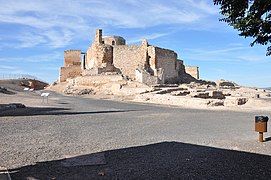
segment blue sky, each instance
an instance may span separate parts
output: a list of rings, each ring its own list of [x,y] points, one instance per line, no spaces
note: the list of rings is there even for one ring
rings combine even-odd
[[[150,44],[173,50],[178,53],[179,58],[184,60],[185,65],[198,65],[200,72],[200,78],[208,80],[226,79],[234,81],[242,85],[260,87],[271,87],[271,57],[265,57],[267,46],[258,46],[250,47],[251,38],[238,37],[238,32],[225,23],[217,20],[221,17],[218,6],[214,6],[212,0],[116,0],[76,0],[72,1],[58,0],[51,1],[37,0],[0,0],[0,74],[30,74],[51,83],[58,79],[59,67],[63,65],[63,51],[69,49],[78,49],[85,51],[92,42],[97,28],[102,28],[104,35],[119,35],[125,38],[129,44],[140,43],[142,38],[147,38]]]

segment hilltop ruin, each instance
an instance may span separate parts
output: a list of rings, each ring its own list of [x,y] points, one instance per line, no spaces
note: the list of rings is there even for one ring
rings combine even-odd
[[[100,75],[112,75],[107,79],[115,80],[123,78],[143,83],[148,85],[161,84],[171,84],[180,83],[186,80],[188,76],[197,80],[199,76],[198,66],[184,66],[183,61],[177,58],[177,53],[171,50],[149,45],[147,39],[143,39],[141,45],[126,45],[126,41],[123,37],[117,36],[102,37],[102,29],[96,29],[96,36],[94,42],[90,45],[85,53],[81,52],[81,50],[68,50],[64,52],[64,67],[60,67],[60,74],[59,81],[63,82],[70,78],[81,77],[80,82],[86,82],[89,77],[96,77],[101,80]],[[104,82],[107,78],[103,77]]]

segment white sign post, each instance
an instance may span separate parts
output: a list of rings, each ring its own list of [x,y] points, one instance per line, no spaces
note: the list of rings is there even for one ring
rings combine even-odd
[[[43,98],[43,102],[42,100],[43,103],[45,98],[47,99],[47,104],[48,102],[48,98],[50,94],[51,93],[42,93],[41,96]]]

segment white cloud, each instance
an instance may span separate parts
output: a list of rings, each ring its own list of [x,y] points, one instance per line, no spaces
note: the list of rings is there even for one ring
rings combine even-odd
[[[178,25],[187,27],[197,25],[197,27],[206,26],[205,18],[213,14],[218,10],[214,7],[209,5],[207,0],[184,0],[180,1],[175,0],[170,3],[160,0],[151,0],[147,1],[139,0],[130,0],[126,1],[116,0],[112,1],[83,0],[67,2],[63,0],[48,1],[38,0],[26,0],[22,1],[14,0],[10,0],[1,3],[0,10],[0,23],[4,24],[16,24],[26,28],[18,29],[14,38],[18,38],[22,43],[18,46],[25,48],[42,44],[55,48],[64,47],[72,43],[73,39],[85,39],[92,30],[98,27],[137,28],[144,28],[162,25],[168,26],[173,25]],[[5,38],[4,36],[0,38]]]
[[[219,10],[217,6],[210,6],[210,1],[194,0],[183,0],[185,1],[181,1],[185,4],[190,7],[192,7],[192,9],[197,9],[201,11],[206,13],[207,14],[216,14],[220,11]]]
[[[49,31],[45,33],[47,38],[50,40],[49,46],[53,48],[57,48],[64,47],[68,44],[70,43],[73,38],[73,33],[69,30],[64,30],[59,32],[57,31]]]
[[[133,43],[140,42],[143,40],[141,39],[147,38],[145,39],[150,40],[154,39],[168,35],[168,33],[155,33],[151,34],[143,36],[136,37],[132,39],[128,39],[127,42],[128,44]]]
[[[15,75],[19,76],[18,77],[23,74],[31,74],[29,73],[21,68],[21,67],[16,66],[4,65],[0,65],[0,78],[9,78],[16,77]]]
[[[203,49],[182,49],[182,54],[186,57],[182,57],[185,59],[190,60],[200,61],[213,62],[220,62],[243,63],[263,63],[269,61],[270,61],[269,57],[263,55],[264,53],[264,49],[259,47],[260,48],[243,46],[237,45],[239,46],[233,47],[226,47],[222,49],[214,49],[209,48]]]
[[[235,59],[239,59],[241,61],[245,62],[258,63],[262,63],[270,61],[270,57],[263,56],[265,55],[263,53],[262,55],[254,54],[249,52],[247,53],[243,53],[241,57],[240,55],[235,57],[237,58]]]
[[[0,69],[1,71],[10,70],[14,70],[18,68],[19,67],[10,66],[4,65],[0,65]]]
[[[215,55],[228,54],[230,52],[237,51],[241,50],[248,49],[247,47],[230,47],[232,48],[217,49],[213,50],[212,48],[212,50],[208,49],[207,51],[207,49],[203,50],[193,50],[195,51],[199,54],[197,55]]]
[[[47,62],[55,62],[60,60],[58,59],[63,59],[63,53],[55,52],[47,54],[45,54],[35,55],[19,57],[14,57],[4,58],[0,57],[0,62],[14,63],[23,62],[30,62],[34,63]]]
[[[41,35],[35,34],[30,32],[26,32],[17,37],[15,38],[21,43],[18,46],[18,48],[26,48],[33,47],[37,45],[39,45],[43,43],[46,43],[47,41],[45,37]]]

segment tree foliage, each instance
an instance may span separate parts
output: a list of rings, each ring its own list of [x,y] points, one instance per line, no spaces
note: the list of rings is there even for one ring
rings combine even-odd
[[[226,17],[219,20],[226,22],[231,26],[240,31],[240,36],[248,37],[252,37],[253,39],[251,46],[256,45],[254,44],[268,45],[266,56],[271,56],[271,45],[270,47],[271,39],[271,0],[213,0],[215,5],[220,5],[220,13]]]

